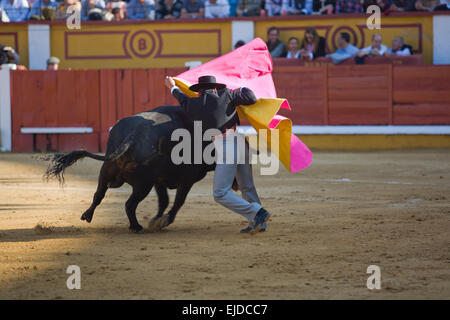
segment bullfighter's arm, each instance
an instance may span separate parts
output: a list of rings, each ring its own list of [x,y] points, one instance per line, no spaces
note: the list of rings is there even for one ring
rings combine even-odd
[[[180,104],[183,109],[187,112],[187,106],[189,98],[176,86],[175,86],[171,88],[171,93],[177,100]]]
[[[171,90],[171,94],[177,99],[183,109],[187,112],[187,108],[189,97],[184,94],[176,85],[175,81],[170,77],[166,76],[165,81],[165,85]]]
[[[242,87],[240,88],[235,90],[231,92],[232,98],[232,100],[235,106],[244,105],[251,105],[256,103],[257,99],[255,95],[252,90],[246,87]]]

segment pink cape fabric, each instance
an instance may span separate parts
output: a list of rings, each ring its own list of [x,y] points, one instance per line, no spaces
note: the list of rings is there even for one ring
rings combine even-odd
[[[309,149],[298,137],[291,133],[291,139],[290,144],[291,142],[290,153],[291,161],[289,170],[292,172],[296,172],[302,170],[306,168],[311,164],[312,160],[312,153]],[[281,120],[289,119],[280,115],[275,115],[271,122],[269,124],[269,129],[275,129]]]
[[[187,71],[175,76],[191,84],[197,83],[200,76],[209,75],[214,75],[217,82],[226,84],[229,89],[236,89],[244,86],[250,88],[258,98],[276,98],[276,92],[272,76],[273,66],[270,54],[264,41],[260,38],[256,38],[245,45],[224,55],[193,69]],[[290,166],[289,171],[294,172],[301,170],[309,166],[312,161],[312,153],[303,142],[291,133]],[[269,124],[269,129],[275,129],[280,121],[287,118],[277,115],[276,114]],[[286,100],[279,107],[292,110]]]

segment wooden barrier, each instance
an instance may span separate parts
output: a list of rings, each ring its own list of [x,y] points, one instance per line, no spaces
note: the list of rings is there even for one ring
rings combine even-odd
[[[425,125],[450,124],[450,65],[436,66],[410,66],[386,64],[382,65],[302,66],[276,66],[273,74],[278,96],[289,99],[292,111],[280,110],[280,114],[291,118],[294,125]],[[92,151],[105,151],[109,130],[118,119],[165,104],[177,104],[164,85],[164,76],[182,73],[186,68],[164,69],[115,69],[64,71],[12,71],[12,104],[13,151],[33,151],[33,136],[20,133],[21,127],[93,127],[93,133],[36,135],[36,149],[43,151],[54,150],[65,151],[82,148]]]
[[[273,75],[274,80],[277,90],[277,96],[288,98],[289,102],[292,107],[292,111],[280,110],[280,114],[294,120],[294,124],[309,124],[313,125],[324,124],[328,124],[327,86],[327,66],[320,67],[279,67],[274,70]]]
[[[21,133],[21,127],[93,127],[93,133],[85,134],[49,134],[36,136],[35,148],[40,151],[48,151],[52,150],[65,151],[82,148],[92,151],[105,151],[110,127],[114,125],[118,119],[165,104],[172,104],[177,103],[164,86],[163,79],[166,74],[175,75],[183,72],[187,68],[173,68],[169,69],[143,69],[109,70],[43,71],[12,71],[12,107],[12,126],[13,152],[28,152],[33,151],[33,136]]]
[[[424,65],[424,60],[422,55],[417,55],[405,56],[392,56],[370,57],[366,57],[364,61],[364,65],[370,65],[374,64],[377,65],[382,64],[405,65]],[[320,66],[333,65],[332,58],[320,57],[310,61],[306,61],[302,59],[273,58],[273,63],[275,67],[288,66]],[[356,65],[355,58],[350,58],[340,63],[340,65]]]
[[[450,124],[450,65],[444,66],[411,66],[406,68],[396,67],[393,70],[393,123],[398,124]]]
[[[392,65],[371,65],[358,67],[350,66],[332,66],[328,67],[328,87],[327,87],[329,110],[328,116],[329,124],[335,125],[350,124],[359,124],[363,125],[374,124],[391,124],[392,93],[391,95]]]

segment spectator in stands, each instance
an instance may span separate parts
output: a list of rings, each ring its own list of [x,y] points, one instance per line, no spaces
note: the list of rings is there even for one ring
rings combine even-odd
[[[239,0],[238,5],[236,12],[237,12],[237,16],[259,16],[262,9],[262,0]]]
[[[29,7],[29,3],[25,0],[1,0],[0,7],[0,8],[3,12],[8,18],[10,22],[16,22],[25,21],[28,17]]]
[[[387,51],[386,55],[389,56],[395,55],[400,56],[407,56],[412,55],[412,50],[411,46],[405,44],[404,39],[401,37],[395,37],[392,42],[392,48]]]
[[[363,7],[361,3],[361,0],[336,0],[336,12],[337,14],[342,13],[348,13],[346,14],[355,13],[362,13],[363,11]]]
[[[126,2],[125,2],[121,0],[110,0],[107,4],[106,6],[106,10],[111,13],[114,17],[113,20],[116,21],[120,21],[126,19],[128,15]]]
[[[236,12],[239,1],[240,0],[228,0],[230,10],[229,15],[230,17],[234,17],[236,16]]]
[[[363,12],[366,12],[368,7],[372,5],[376,5],[380,8],[381,12],[384,12],[389,9],[390,3],[392,1],[388,0],[364,0],[363,7]]]
[[[320,37],[314,27],[308,27],[305,32],[301,47],[301,58],[309,60],[312,60],[318,57],[326,56],[325,48],[326,42],[324,37]]]
[[[58,4],[54,1],[56,0],[35,0],[33,4],[29,13],[28,19],[33,20],[53,20]]]
[[[373,34],[372,39],[372,44],[369,46],[362,49],[357,53],[356,54],[357,57],[372,56],[383,56],[389,49],[388,47],[382,44],[382,36],[379,34]]]
[[[204,2],[200,0],[184,0],[184,6],[181,12],[181,17],[184,18],[203,18],[204,16]]]
[[[0,22],[2,22],[6,23],[10,22],[10,21],[6,14],[1,6],[1,0],[0,1]]]
[[[435,11],[446,11],[450,10],[450,0],[446,0],[445,3],[442,3],[441,1],[441,5],[437,6],[434,10]]]
[[[337,49],[335,53],[329,54],[325,57],[327,57],[331,58],[334,64],[338,64],[347,59],[355,56],[355,55],[359,50],[358,48],[349,43],[350,41],[350,35],[346,32],[341,32],[337,40],[339,48]]]
[[[434,10],[434,8],[435,8],[440,5],[440,0],[417,0],[415,4],[415,7],[417,11],[426,11],[430,12]]]
[[[12,47],[3,45],[4,44],[0,44],[0,65],[5,64],[19,64],[20,58],[19,56]]]
[[[289,7],[289,0],[265,0],[265,9],[267,12],[267,16],[272,16],[287,15],[287,14]]]
[[[268,29],[267,34],[268,40],[266,43],[267,46],[269,51],[272,58],[281,57],[285,56],[285,44],[278,39],[279,35],[279,30],[278,28],[273,26]]]
[[[237,49],[245,45],[245,42],[243,40],[239,40],[235,43],[234,48],[235,49]]]
[[[400,12],[409,11],[415,11],[415,6],[416,0],[392,0],[392,3],[390,7],[390,11],[396,11]]]
[[[148,19],[153,20],[155,19],[155,4],[154,0],[132,0],[128,3],[127,8],[127,10],[128,18],[134,20]]]
[[[51,56],[47,61],[47,70],[51,70],[55,71],[59,69],[59,65],[60,61],[57,57]]]
[[[105,1],[103,0],[83,0],[82,3],[81,19],[84,20],[102,20],[102,14],[105,8]],[[97,10],[91,10],[93,9],[99,9]]]
[[[228,1],[229,0],[206,0],[205,3],[205,18],[222,18],[229,17],[230,13],[230,7]]]
[[[315,0],[288,0],[288,15],[297,15],[306,14],[306,15],[314,13],[325,14],[330,14],[333,12],[334,6],[335,1],[325,0],[327,1]]]
[[[288,3],[288,14],[291,15],[311,14],[313,11],[313,0],[289,0]]]
[[[67,11],[70,6],[74,6],[75,10],[77,10],[81,11],[81,5],[80,1],[76,0],[63,0],[65,1],[59,3],[58,8],[55,13],[55,19],[58,20],[64,20],[68,18],[71,14],[68,14]]]
[[[299,47],[299,40],[295,37],[290,37],[288,41],[288,50],[285,56],[286,58],[293,59],[299,59],[301,54],[301,51]]]
[[[169,19],[180,18],[182,9],[183,9],[184,5],[184,3],[180,0],[159,0],[158,5],[156,11],[156,19]]]

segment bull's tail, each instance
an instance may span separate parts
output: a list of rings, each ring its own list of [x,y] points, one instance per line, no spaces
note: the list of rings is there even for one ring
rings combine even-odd
[[[44,175],[47,180],[53,177],[58,179],[61,184],[64,182],[64,175],[65,169],[69,167],[82,158],[89,157],[98,160],[103,161],[107,160],[105,156],[96,155],[85,150],[76,150],[66,154],[54,154],[44,159],[50,162]]]
[[[44,175],[47,180],[51,178],[57,178],[62,185],[64,182],[64,177],[65,169],[69,167],[79,160],[83,158],[88,157],[96,160],[103,161],[115,160],[119,158],[126,153],[133,143],[132,137],[129,136],[113,153],[108,156],[103,156],[94,154],[85,150],[76,150],[71,152],[67,154],[55,154],[43,159],[51,162],[50,163]]]

